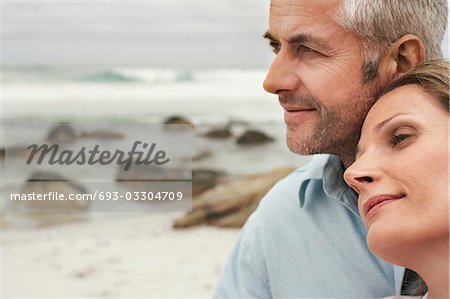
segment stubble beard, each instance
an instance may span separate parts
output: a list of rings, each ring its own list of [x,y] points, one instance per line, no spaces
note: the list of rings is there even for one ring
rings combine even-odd
[[[367,113],[376,100],[375,95],[379,89],[377,82],[374,82],[363,85],[358,91],[355,91],[348,97],[340,99],[336,103],[346,103],[333,107],[326,108],[317,101],[309,98],[309,102],[314,101],[317,109],[316,122],[310,130],[302,128],[302,124],[291,124],[287,123],[287,128],[286,139],[288,148],[293,152],[302,155],[325,154],[334,154],[340,156],[344,163],[344,165],[353,162],[356,146],[359,139],[361,128]]]

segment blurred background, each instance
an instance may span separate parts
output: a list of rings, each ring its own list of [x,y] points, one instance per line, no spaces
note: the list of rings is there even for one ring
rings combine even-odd
[[[6,150],[20,151],[25,141],[53,136],[55,130],[67,138],[77,138],[74,124],[95,123],[101,125],[139,123],[147,124],[184,123],[193,125],[193,183],[194,205],[201,212],[185,215],[179,212],[153,213],[103,213],[84,211],[83,217],[64,217],[50,221],[41,217],[27,219],[0,210],[1,271],[3,296],[102,298],[127,297],[210,297],[242,224],[261,196],[274,182],[294,168],[304,165],[309,159],[291,154],[285,144],[283,114],[276,97],[265,92],[262,83],[273,55],[262,35],[267,30],[269,1],[233,0],[159,0],[2,0],[1,5],[1,132],[2,168]],[[0,181],[3,196],[10,189],[24,190],[28,173],[22,182]],[[13,136],[7,132],[9,127],[24,124],[36,128]],[[101,131],[97,138],[111,137],[116,132]],[[448,54],[448,38],[442,46]],[[49,124],[66,123],[65,128]],[[206,216],[201,209],[206,207],[209,212]],[[73,127],[67,132],[67,124]]]
[[[210,297],[241,226],[266,190],[280,177],[286,175],[292,168],[304,165],[309,158],[292,155],[285,146],[283,116],[277,98],[266,93],[261,86],[273,54],[262,36],[267,29],[268,1],[210,1],[74,0],[1,1],[2,19],[2,97],[1,114],[2,136],[0,146],[3,154],[21,155],[26,143],[50,140],[55,136],[78,143],[85,142],[77,130],[78,126],[97,124],[101,130],[93,133],[102,143],[114,144],[118,131],[111,131],[114,126],[123,127],[130,123],[150,124],[185,123],[193,125],[192,153],[194,209],[206,205],[209,215],[202,212],[185,215],[181,212],[147,213],[93,212],[92,206],[82,207],[68,215],[17,214],[4,209],[0,213],[0,234],[2,245],[2,296],[100,298],[123,297]],[[28,192],[37,188],[28,181],[37,174],[27,171],[20,174],[22,181],[0,180],[3,197],[10,192]],[[79,192],[86,189],[86,185],[76,186],[72,185],[62,186],[44,185],[40,189]],[[28,127],[18,134],[17,127]],[[60,179],[65,176],[50,173]]]

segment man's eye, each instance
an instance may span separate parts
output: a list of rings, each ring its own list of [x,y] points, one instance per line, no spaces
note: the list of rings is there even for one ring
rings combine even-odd
[[[395,146],[406,140],[406,139],[411,136],[406,134],[401,134],[397,135],[393,134],[390,139],[390,143],[394,146]]]
[[[308,53],[315,52],[314,50],[308,47],[301,45],[298,48],[298,53]]]

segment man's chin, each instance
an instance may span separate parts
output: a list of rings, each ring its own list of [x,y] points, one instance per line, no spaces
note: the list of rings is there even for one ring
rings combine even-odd
[[[312,137],[309,137],[304,135],[300,136],[292,134],[287,133],[286,142],[287,146],[291,152],[301,155],[311,155],[317,153],[314,149],[315,141]]]

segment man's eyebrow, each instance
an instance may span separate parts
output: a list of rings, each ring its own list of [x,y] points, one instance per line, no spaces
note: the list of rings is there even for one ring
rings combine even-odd
[[[374,131],[378,133],[382,128],[384,126],[391,121],[396,118],[400,116],[406,115],[410,116],[415,114],[412,113],[397,113],[387,119],[384,120],[379,123],[374,127]]]
[[[295,44],[312,43],[317,45],[325,49],[329,49],[330,48],[328,44],[323,40],[319,38],[315,38],[308,34],[302,33],[290,37],[287,41],[291,44]],[[277,39],[268,31],[266,31],[263,36],[265,38],[273,42],[279,43],[278,39]]]
[[[323,49],[325,50],[329,50],[330,49],[330,45],[326,42],[326,40],[319,37],[314,37],[309,34],[301,33],[296,35],[295,35],[288,39],[288,42],[292,44],[310,44],[318,46]]]
[[[298,34],[288,39],[288,43],[304,43],[312,40],[311,36],[307,34],[305,34],[301,33],[303,34]]]

